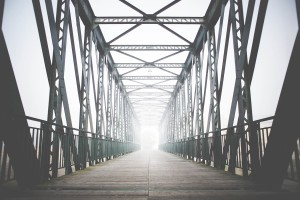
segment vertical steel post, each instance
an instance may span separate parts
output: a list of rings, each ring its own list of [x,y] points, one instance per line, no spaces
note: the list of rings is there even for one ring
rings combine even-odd
[[[249,65],[244,69],[247,71],[245,74],[247,77],[247,79],[250,86],[252,79],[255,66],[256,59],[261,37],[262,30],[264,22],[265,15],[268,3],[268,0],[265,0],[260,2],[256,25],[254,34],[252,46],[251,53],[249,61]],[[222,167],[225,168],[225,162],[227,158],[227,154],[229,150],[229,143],[231,143],[230,146],[230,150],[229,171],[230,171],[234,173],[235,172],[236,160],[236,151],[238,143],[238,139],[236,135],[237,134],[233,135],[233,129],[230,129],[227,131],[225,143],[223,151]],[[235,112],[235,110],[231,110],[229,119],[228,127],[232,126],[233,124],[233,120]],[[236,104],[232,104],[231,109],[236,108]],[[228,26],[229,26],[231,22],[230,18],[229,16]],[[229,34],[229,30],[227,28],[227,35]],[[226,43],[228,40],[226,35],[226,37]],[[236,99],[233,103],[237,103]],[[225,51],[224,54],[225,56]]]
[[[107,108],[106,112],[107,122],[106,128],[107,144],[108,159],[110,158],[111,154],[112,133],[112,75],[108,70],[108,79],[107,102]]]
[[[102,143],[102,139],[106,139],[102,137],[103,133],[102,131],[103,125],[103,82],[104,78],[103,74],[104,62],[105,58],[101,56],[101,55],[98,49],[97,52],[98,52],[96,57],[97,59],[98,78],[97,83],[97,88],[96,107],[96,132],[97,146],[96,150],[97,158],[98,159],[102,158],[102,152],[103,148],[102,148],[104,144]]]
[[[53,47],[53,52],[52,75],[50,83],[49,108],[48,106],[48,121],[52,123],[62,124],[61,112],[62,104],[63,102],[67,125],[72,128],[72,123],[71,118],[65,84],[64,79],[64,74],[65,56],[67,35],[69,16],[69,8],[70,4],[69,0],[62,1],[61,0],[57,2],[57,11],[56,22],[54,19],[54,15],[51,1],[46,1],[46,6],[50,28],[51,35]],[[43,180],[47,180],[49,176],[49,167],[51,167],[52,175],[51,173],[50,177],[57,177],[58,151],[58,138],[56,132],[60,130],[53,130],[53,128],[49,126],[46,135],[44,138],[44,152],[47,154],[47,148],[52,150],[52,159],[50,155],[42,155],[43,171]],[[51,149],[51,143],[53,146]]]
[[[187,102],[188,100],[187,109],[188,113],[187,114],[187,118],[188,128],[187,133],[188,131],[188,137],[192,137],[194,135],[193,130],[193,116],[192,111],[193,107],[192,106],[192,81],[191,70],[188,74],[187,72],[187,77],[186,81],[187,87]]]
[[[221,128],[220,109],[220,105],[218,94],[218,75],[216,63],[215,64],[216,58],[216,49],[215,38],[214,29],[212,29],[208,31],[208,59],[210,78],[210,84],[211,104],[212,102],[211,108],[212,130],[214,132],[213,139],[213,149],[214,165],[216,168],[220,168],[221,160],[222,149],[221,144],[221,134],[220,130]]]
[[[185,98],[186,100],[185,95],[185,85],[184,83],[181,87],[181,96],[182,102],[181,100],[182,104],[182,129],[183,137],[184,139],[187,137],[186,124],[186,120],[187,122],[186,117],[187,119],[186,114],[186,103]]]
[[[118,113],[119,103],[119,86],[117,82],[113,82],[115,83],[114,95],[114,99],[113,114],[114,112],[113,119],[113,137],[115,140],[119,139],[118,136],[119,117]]]
[[[204,160],[204,152],[206,152],[207,145],[206,147],[204,143],[205,141],[204,129],[203,114],[203,107],[202,88],[202,73],[203,65],[202,60],[203,62],[203,56],[201,59],[200,54],[197,54],[195,57],[195,62],[196,74],[195,72],[196,78],[196,85],[197,91],[196,89],[197,95],[197,115],[196,113],[197,121],[197,128],[196,126],[198,137],[197,136],[198,141],[198,145],[199,145],[197,150],[199,151],[198,154],[199,159],[202,157]]]
[[[251,102],[250,89],[250,85],[247,74],[247,47],[249,36],[255,1],[249,1],[247,12],[246,22],[244,26],[242,5],[242,1],[238,0],[235,1],[231,0],[231,6],[230,15],[232,23],[234,47],[234,51],[236,67],[236,79],[234,95],[233,101],[237,101],[239,106],[239,115],[238,126],[248,122],[248,130],[245,130],[245,127],[239,127],[238,130],[241,138],[242,152],[243,156],[242,160],[243,168],[243,175],[246,176],[248,175],[249,166],[251,166],[251,170],[253,175],[257,172],[259,165],[258,144],[258,140],[256,131],[253,127],[253,122]],[[248,144],[250,148],[250,153],[251,165],[249,164],[249,160],[246,152],[247,146]],[[246,135],[249,131],[249,145],[246,141]],[[230,117],[230,121],[233,121],[232,117]],[[230,116],[234,116],[232,112]]]
[[[89,158],[90,160],[90,153],[88,144],[88,140],[87,136],[86,131],[88,131],[88,124],[90,108],[89,99],[90,78],[91,70],[91,65],[92,59],[91,61],[92,39],[92,31],[88,28],[86,27],[85,31],[84,42],[84,50],[83,54],[84,58],[83,61],[84,63],[82,71],[81,93],[80,104],[80,110],[79,127],[80,131],[79,144],[79,150],[80,154],[79,155],[82,169],[86,168],[86,163]]]

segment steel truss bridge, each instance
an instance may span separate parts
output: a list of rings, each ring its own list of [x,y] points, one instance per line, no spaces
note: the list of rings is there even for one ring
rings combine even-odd
[[[38,33],[38,38],[43,56],[44,66],[49,86],[48,118],[43,120],[26,115],[13,68],[13,64],[2,26],[7,1],[0,2],[1,92],[1,133],[0,137],[1,183],[14,179],[21,185],[32,185],[58,177],[59,170],[64,170],[65,175],[140,149],[140,127],[153,116],[161,128],[159,149],[233,173],[240,168],[244,177],[251,176],[275,187],[280,186],[284,178],[300,181],[298,113],[300,113],[299,84],[299,59],[300,45],[299,30],[295,39],[275,115],[259,120],[253,120],[251,97],[251,84],[253,79],[269,1],[216,0],[211,1],[204,16],[194,17],[165,17],[160,14],[181,1],[174,0],[153,14],[146,13],[125,0],[118,1],[139,13],[140,17],[126,16],[122,17],[96,16],[89,1],[85,0],[57,0],[57,6],[51,1],[32,0],[32,8]],[[126,45],[118,45],[117,41],[135,29],[146,24],[155,24],[187,44],[160,44]],[[222,116],[220,105],[222,100],[224,78],[228,67],[226,58],[231,56],[234,61],[235,74],[231,74],[233,93],[230,100],[227,127],[221,127]],[[107,42],[100,27],[104,25],[133,24],[130,28]],[[198,25],[199,29],[192,42],[166,25]],[[72,85],[77,91],[76,96],[70,96],[65,80],[69,74],[64,73],[66,68],[71,68],[75,76],[76,84]],[[162,57],[154,60],[144,60],[132,52],[163,52]],[[184,52],[189,52],[184,62],[163,62],[169,58],[177,56]],[[122,54],[138,62],[114,62],[114,53]],[[78,100],[79,115],[73,117],[70,102],[74,99]],[[144,70],[160,70],[158,74],[144,73]],[[299,1],[295,1],[299,23]],[[74,118],[79,118],[79,124],[74,124]],[[269,126],[264,126],[265,122],[271,122]],[[71,66],[67,59],[72,59]],[[253,14],[257,6],[257,14]]]

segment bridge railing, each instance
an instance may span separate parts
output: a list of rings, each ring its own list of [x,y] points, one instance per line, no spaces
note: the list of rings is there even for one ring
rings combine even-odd
[[[222,150],[221,163],[223,163],[223,169],[240,175],[247,176],[251,174],[251,159],[250,155],[251,151],[249,141],[249,135],[248,124],[226,128],[220,130],[221,134],[219,136],[221,140]],[[214,148],[213,141],[216,136],[215,132],[209,132],[203,134],[168,142],[160,145],[159,148],[164,151],[178,155],[182,157],[206,164],[214,167],[216,162],[214,154]],[[258,146],[257,146],[260,165],[264,154],[272,126],[271,125],[274,117],[270,117],[254,121],[254,126],[257,132],[258,138]],[[286,175],[287,179],[289,179],[300,182],[300,158],[299,154],[300,150],[300,139],[298,138]]]
[[[0,141],[0,185],[5,182],[12,180],[14,180],[15,176],[14,177],[14,172],[12,168],[12,164],[10,159],[9,158],[7,151],[7,149],[4,143],[4,141]]]
[[[73,171],[83,169],[88,166],[90,166],[140,149],[140,145],[126,140],[117,139],[94,133],[52,123],[42,120],[30,117],[24,117],[33,125],[28,127],[30,132],[32,141],[23,141],[26,142],[31,142],[34,146],[36,155],[35,155],[39,162],[41,171],[49,169],[49,179],[62,175],[70,174]],[[7,155],[6,147],[3,141],[0,141],[0,185],[8,181],[15,179],[14,171],[8,154]],[[50,151],[46,149],[45,138],[48,136],[54,139]],[[47,157],[47,154],[50,154],[50,159],[45,161],[44,157]]]

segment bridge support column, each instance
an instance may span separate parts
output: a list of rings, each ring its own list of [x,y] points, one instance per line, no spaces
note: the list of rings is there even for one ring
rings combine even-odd
[[[14,74],[8,51],[2,30],[1,28],[0,33],[0,64],[1,68],[0,79],[1,80],[0,89],[2,95],[0,107],[0,125],[1,127],[0,140],[3,140],[12,164],[17,182],[22,187],[28,187],[39,182],[40,170],[39,162],[36,156],[36,153],[29,130],[26,118],[14,118],[17,116],[25,116],[25,112],[22,103],[17,84]]]
[[[300,81],[299,77],[300,71],[300,61],[299,57],[300,47],[300,33],[298,32],[293,49],[286,74],[275,115],[272,127],[263,159],[259,177],[261,181],[268,184],[269,186],[277,188],[281,187],[295,146],[300,135],[299,128],[299,120],[298,116],[300,112],[300,100],[299,89]]]

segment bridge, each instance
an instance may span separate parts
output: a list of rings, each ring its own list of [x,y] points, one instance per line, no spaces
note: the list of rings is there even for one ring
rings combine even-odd
[[[298,199],[300,194],[300,146],[298,120],[300,109],[299,84],[300,49],[299,26],[300,6],[299,1],[237,0],[192,1],[180,0],[168,0],[156,2],[127,0],[112,1],[90,0],[27,0],[23,2],[0,0],[0,50],[1,81],[0,184],[0,198],[8,199],[152,199]]]

